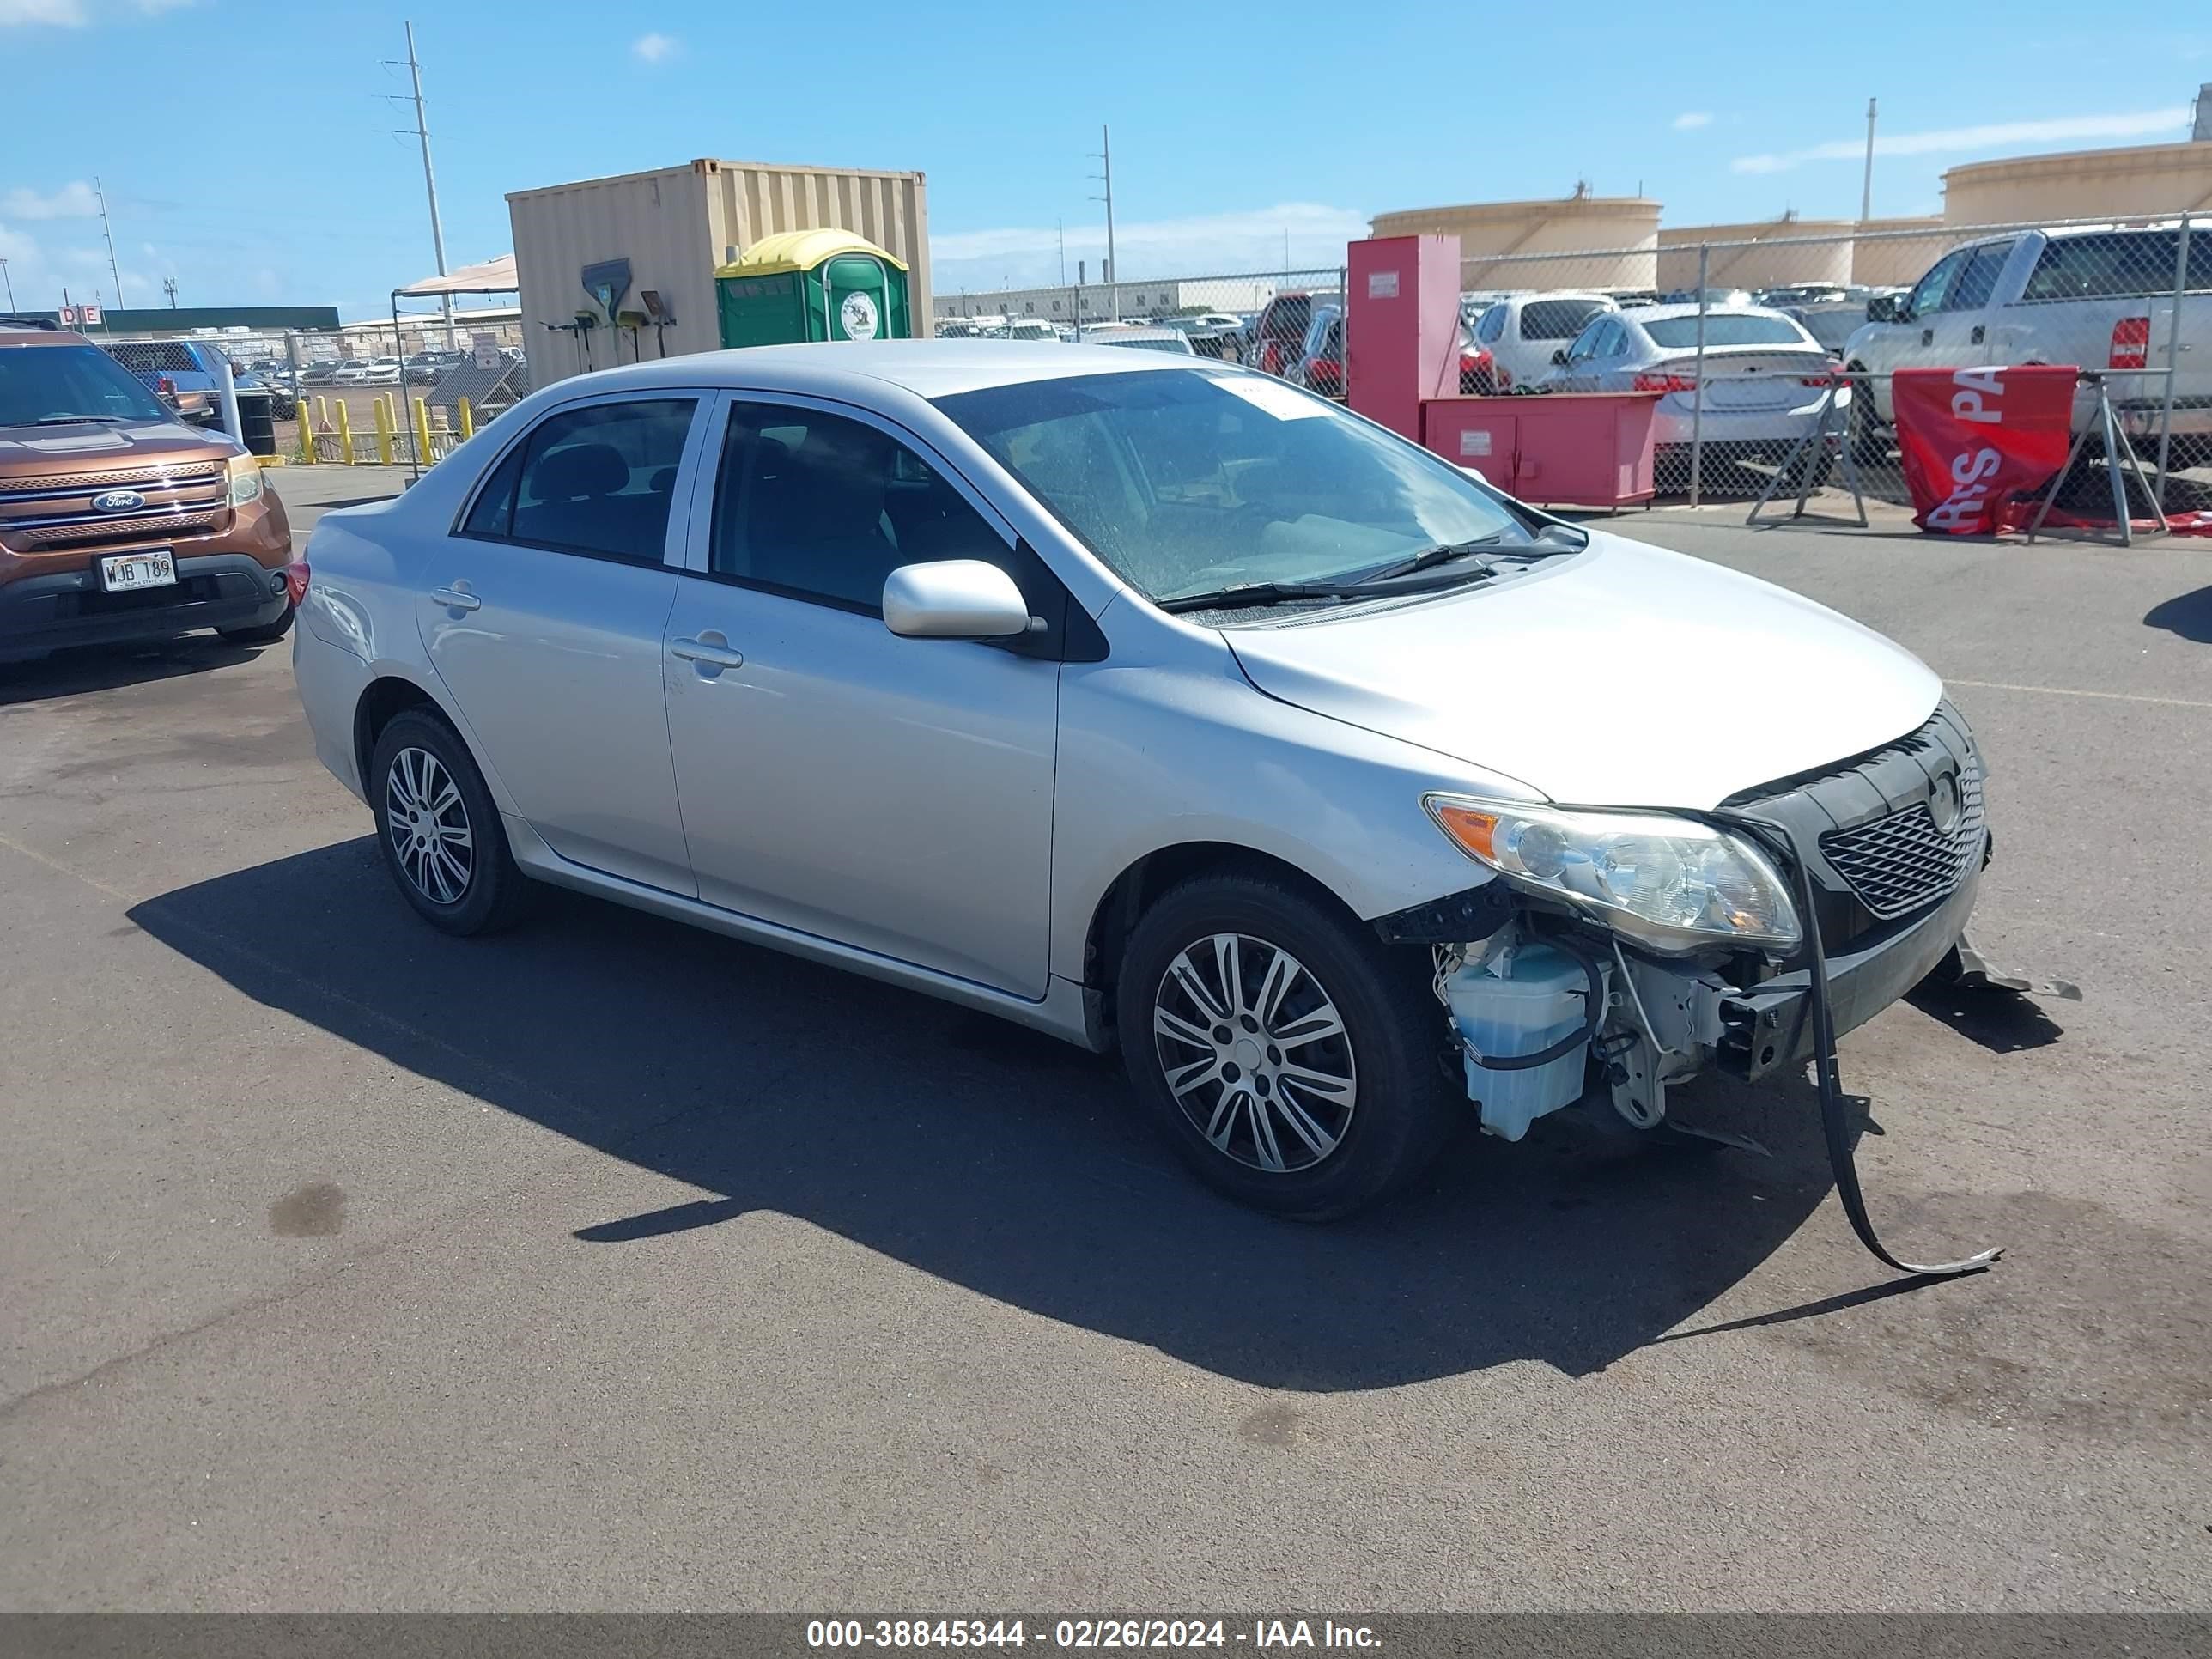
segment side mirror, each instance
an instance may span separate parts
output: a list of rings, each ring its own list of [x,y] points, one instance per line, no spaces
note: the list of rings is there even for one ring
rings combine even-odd
[[[1024,598],[1012,577],[996,565],[980,560],[949,560],[902,566],[894,570],[885,581],[882,601],[883,617],[890,631],[902,637],[972,640],[1003,639],[1028,634],[1035,626]]]
[[[1555,349],[1551,356],[1550,362],[1553,366],[1565,367],[1569,361],[1565,349]]]
[[[1902,295],[1875,295],[1867,301],[1867,318],[1869,322],[1890,323],[1903,320],[1900,313],[1905,308]]]

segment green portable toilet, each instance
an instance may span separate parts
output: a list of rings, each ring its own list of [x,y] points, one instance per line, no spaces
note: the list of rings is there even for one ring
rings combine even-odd
[[[902,260],[852,233],[840,229],[821,228],[778,234],[764,238],[716,272],[720,343],[726,348],[809,341],[912,338],[907,267]]]

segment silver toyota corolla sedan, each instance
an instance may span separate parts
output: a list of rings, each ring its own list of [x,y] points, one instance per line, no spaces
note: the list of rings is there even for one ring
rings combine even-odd
[[[1816,605],[1737,574],[1530,511],[1416,445],[1280,380],[1206,359],[1052,343],[911,342],[764,348],[658,362],[565,380],[531,397],[394,501],[329,513],[313,532],[294,663],[320,757],[368,806],[398,891],[432,927],[470,935],[509,922],[537,883],[553,883],[937,994],[1123,1057],[1140,1103],[1201,1176],[1239,1199],[1298,1217],[1345,1214],[1405,1179],[1462,1121],[1517,1140],[1536,1117],[1573,1105],[1658,1126],[1673,1086],[1712,1067],[1755,1080],[1793,1073],[1924,976],[1959,941],[1984,860],[1978,754],[1933,673],[1902,649]]]

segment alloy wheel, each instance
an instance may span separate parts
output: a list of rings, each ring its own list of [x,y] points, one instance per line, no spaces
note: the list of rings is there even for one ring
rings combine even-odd
[[[467,894],[475,868],[475,849],[465,805],[458,786],[436,756],[420,747],[407,747],[394,755],[386,775],[386,830],[401,869],[422,896],[439,905],[456,904]]]
[[[1172,958],[1154,994],[1152,1018],[1155,1051],[1170,1091],[1184,1115],[1216,1150],[1243,1164],[1272,1174],[1294,1173],[1317,1165],[1338,1150],[1348,1128],[1358,1099],[1356,1063],[1342,1015],[1322,983],[1287,951],[1250,934],[1223,932],[1194,942]]]

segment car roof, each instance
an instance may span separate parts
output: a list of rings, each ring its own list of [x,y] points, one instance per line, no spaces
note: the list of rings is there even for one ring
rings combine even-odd
[[[651,361],[556,382],[560,388],[574,388],[584,379],[609,391],[666,386],[700,386],[826,392],[838,387],[865,395],[871,383],[896,386],[927,399],[969,391],[1091,374],[1164,372],[1191,361],[1182,356],[1058,342],[956,339],[812,343],[751,347]]]
[[[0,346],[93,345],[96,343],[81,333],[49,329],[11,330],[0,331]]]
[[[1631,307],[1622,310],[1618,315],[1626,319],[1641,323],[1698,315],[1700,308],[1696,303],[1673,303]],[[1722,314],[1771,317],[1795,322],[1786,313],[1773,307],[1738,303],[1727,305],[1709,305],[1703,308],[1708,317]]]

